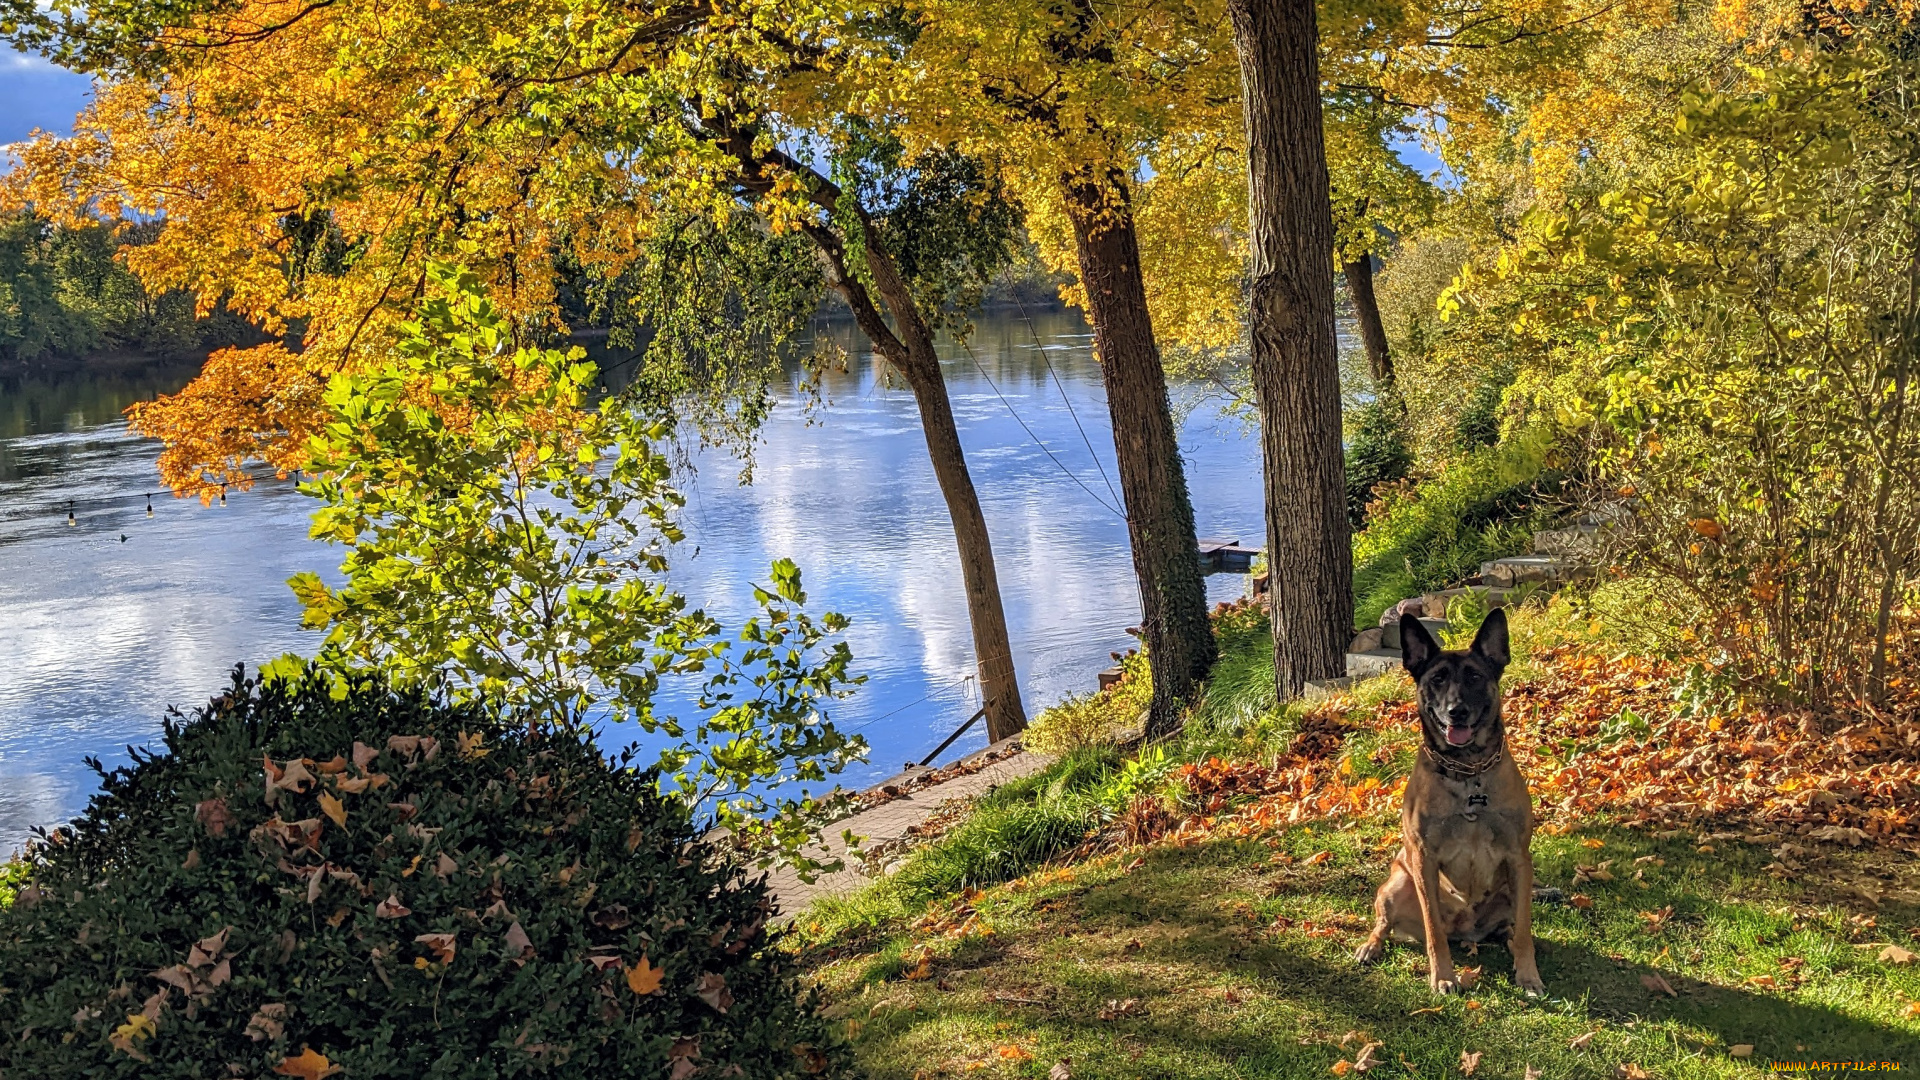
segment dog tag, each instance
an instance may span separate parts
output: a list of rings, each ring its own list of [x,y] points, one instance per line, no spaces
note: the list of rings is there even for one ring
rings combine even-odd
[[[1470,795],[1467,801],[1468,805],[1474,807],[1483,807],[1489,805],[1489,795],[1481,793]]]

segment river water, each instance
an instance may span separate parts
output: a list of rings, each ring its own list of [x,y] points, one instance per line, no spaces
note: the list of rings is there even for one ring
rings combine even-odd
[[[311,500],[272,479],[211,507],[159,493],[153,443],[128,434],[119,413],[128,404],[177,387],[190,373],[0,383],[0,855],[19,846],[31,830],[77,814],[97,785],[85,757],[124,765],[128,748],[153,742],[168,706],[190,709],[223,687],[233,666],[315,648],[285,581],[296,572],[338,567],[341,551],[306,539]],[[831,715],[869,740],[872,755],[839,779],[859,787],[927,754],[978,706],[970,636],[952,537],[909,390],[882,379],[850,325],[823,322],[814,329],[848,350],[848,367],[825,378],[825,408],[804,410],[798,368],[789,371],[756,453],[752,485],[738,485],[739,463],[720,450],[696,453],[670,579],[678,590],[732,627],[753,610],[752,587],[779,556],[800,564],[812,609],[846,613],[856,672],[868,680]],[[1105,402],[1087,328],[1075,314],[1054,311],[982,317],[969,350],[946,346],[946,376],[968,459],[989,525],[1024,697],[1030,712],[1093,685],[1139,614],[1124,522],[1095,498],[1118,504],[1103,476],[1117,479]],[[1262,543],[1257,436],[1192,387],[1174,388],[1200,535]],[[1214,601],[1241,595],[1244,577],[1218,574],[1208,580]],[[977,726],[942,761],[985,743]],[[606,731],[604,745],[625,745],[634,732]]]

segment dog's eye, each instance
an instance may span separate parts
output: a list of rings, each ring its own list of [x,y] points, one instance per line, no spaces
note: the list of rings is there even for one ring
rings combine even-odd
[[[1470,684],[1476,684],[1482,680],[1481,674],[1477,671],[1469,668],[1465,673],[1465,681]]]

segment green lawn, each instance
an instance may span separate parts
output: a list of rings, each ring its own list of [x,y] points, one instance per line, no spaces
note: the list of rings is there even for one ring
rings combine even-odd
[[[1492,946],[1458,961],[1485,974],[1465,998],[1435,999],[1426,988],[1422,955],[1398,946],[1379,967],[1362,972],[1350,959],[1391,853],[1390,821],[1298,828],[1263,839],[1158,844],[1001,884],[914,927],[898,919],[818,935],[807,952],[835,1017],[845,1021],[861,1063],[872,1078],[1045,1077],[1062,1058],[1075,1079],[1327,1077],[1375,1040],[1373,1076],[1461,1077],[1463,1052],[1481,1053],[1473,1077],[1609,1078],[1618,1076],[1747,1077],[1766,1071],[1770,1060],[1893,1061],[1920,1070],[1920,1022],[1907,1014],[1920,989],[1920,965],[1880,959],[1889,942],[1916,948],[1920,870],[1908,856],[1828,847],[1801,881],[1770,878],[1767,847],[1722,839],[1703,852],[1695,835],[1662,839],[1608,826],[1535,841],[1541,883],[1592,896],[1592,907],[1541,906],[1535,919],[1549,998],[1529,1001],[1512,985],[1508,953]],[[1573,885],[1574,864],[1607,860],[1614,879]],[[1656,974],[1675,990],[1673,997],[1642,982]],[[1738,1043],[1756,1047],[1747,1061],[1729,1056]]]

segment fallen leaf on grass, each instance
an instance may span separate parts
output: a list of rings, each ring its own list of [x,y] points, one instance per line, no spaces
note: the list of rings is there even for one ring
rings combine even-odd
[[[1745,983],[1766,989],[1778,989],[1777,980],[1771,975],[1757,975],[1745,979]]]
[[[1477,1010],[1483,1008],[1483,1006],[1481,1002],[1477,1000],[1470,1000],[1465,1003],[1465,1008],[1469,1010]]]
[[[318,801],[323,813],[339,827],[345,827],[347,819],[347,813],[342,802],[337,798],[323,791],[318,797]]]
[[[1529,1063],[1525,1068],[1523,1080],[1542,1080],[1543,1074],[1541,1070]]]
[[[1440,1006],[1433,1006],[1417,1009],[1412,1011],[1408,1014],[1410,1017],[1425,1014],[1435,1014],[1444,1012],[1444,1008]]]
[[[1651,1074],[1635,1063],[1625,1063],[1616,1067],[1614,1074],[1615,1080],[1651,1080]]]
[[[1109,1021],[1124,1016],[1138,1015],[1142,1012],[1137,999],[1130,998],[1122,1000],[1109,1000],[1099,1011],[1099,1019]]]
[[[523,967],[534,951],[531,940],[522,927],[516,919],[503,935],[503,943],[509,951],[514,962]]]
[[[1020,1046],[1013,1044],[1000,1046],[997,1051],[998,1056],[1003,1059],[1018,1062],[1032,1061],[1033,1054]]]
[[[1914,961],[1916,954],[1897,945],[1888,944],[1878,957],[1880,961],[1898,965],[1908,964]]]
[[[626,973],[626,981],[632,993],[643,996],[651,995],[659,992],[664,975],[664,968],[651,966],[648,958],[643,954]],[[513,927],[518,928],[520,924],[516,922]]]
[[[704,973],[695,988],[694,993],[718,1013],[725,1015],[734,1000],[731,990],[726,986],[725,976],[717,973]]]
[[[1352,1060],[1340,1060],[1330,1067],[1330,1071],[1336,1076],[1344,1076],[1350,1073],[1363,1074],[1380,1065],[1384,1062],[1375,1056],[1375,1051],[1383,1044],[1377,1041],[1366,1041]],[[1359,1033],[1349,1032],[1349,1038]],[[1343,1038],[1341,1045],[1345,1046],[1347,1040]]]
[[[1470,1051],[1461,1051],[1459,1067],[1463,1075],[1472,1076],[1476,1071],[1482,1057],[1482,1052],[1476,1051]]]
[[[932,975],[932,955],[930,950],[923,950],[914,966],[905,972],[904,978],[915,981],[929,979]]]
[[[1594,902],[1592,898],[1585,894],[1574,894],[1568,898],[1569,905],[1577,909],[1589,909],[1594,906]]]
[[[1605,841],[1595,838],[1590,838],[1582,841],[1583,845],[1590,849],[1599,849],[1605,847]]]
[[[1073,1076],[1070,1066],[1070,1059],[1062,1059],[1053,1066],[1048,1075],[1048,1080],[1072,1080]]]
[[[1456,981],[1461,991],[1471,990],[1478,982],[1482,975],[1483,967],[1464,967],[1457,970],[1456,975]]]
[[[344,1068],[334,1064],[324,1055],[304,1046],[300,1055],[286,1057],[281,1064],[274,1069],[275,1074],[297,1078],[297,1080],[320,1080],[344,1072]]]
[[[450,964],[455,958],[457,943],[457,935],[450,933],[429,933],[416,936],[414,942],[425,945],[434,953],[435,963]]]
[[[1754,1046],[1751,1044],[1736,1044],[1729,1047],[1729,1055],[1734,1058],[1746,1059],[1751,1057],[1754,1051]]]
[[[1677,992],[1663,976],[1656,973],[1641,976],[1640,981],[1650,992],[1663,993],[1671,997],[1678,997]]]
[[[1323,864],[1334,858],[1330,850],[1323,850],[1303,860],[1303,865],[1318,865]]]
[[[390,894],[389,898],[376,905],[375,914],[378,918],[389,919],[396,919],[411,914],[411,910],[403,905],[396,894]]]
[[[1584,1049],[1588,1047],[1596,1034],[1598,1033],[1598,1029],[1587,1032],[1573,1039],[1569,1045],[1569,1049],[1576,1050]]]
[[[284,1022],[287,1007],[285,1003],[270,1003],[262,1006],[250,1017],[245,1033],[251,1040],[256,1042],[276,1040],[284,1034]]]

